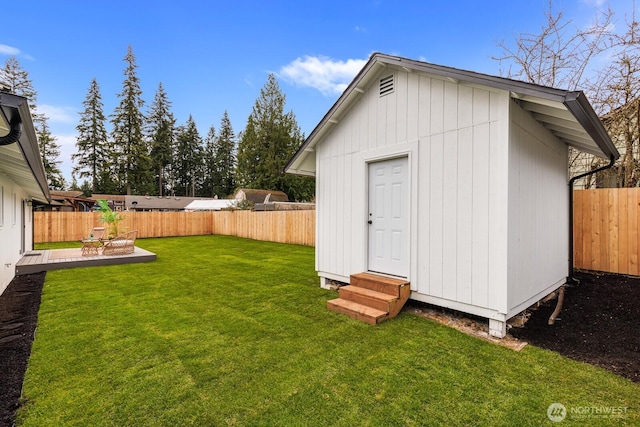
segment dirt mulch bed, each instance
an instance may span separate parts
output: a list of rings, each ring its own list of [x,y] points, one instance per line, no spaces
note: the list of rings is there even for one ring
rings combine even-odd
[[[14,425],[16,410],[18,410],[24,376],[31,350],[31,345],[34,338],[37,318],[45,276],[45,272],[29,275],[17,276],[0,297],[0,426],[10,426]]]
[[[640,323],[640,278],[611,274],[601,274],[581,272],[576,274],[579,284],[566,286],[563,308],[553,326],[548,325],[548,320],[556,305],[556,299],[543,304],[531,312],[531,316],[522,328],[512,328],[509,333],[519,339],[559,353],[572,359],[596,365],[636,382],[640,384],[640,334],[638,330]]]
[[[576,360],[596,365],[636,382],[640,383],[640,335],[637,330],[640,323],[640,278],[630,278],[623,275],[580,273],[576,275],[581,284],[566,286],[563,310],[553,326],[546,324],[555,307],[555,300],[544,303],[529,312],[529,320],[521,327],[512,327],[509,332],[517,341],[525,342],[554,351]],[[22,385],[35,332],[45,273],[16,277],[0,297],[0,375],[0,427],[13,425],[21,394]],[[429,313],[424,307],[412,307],[423,313]],[[444,318],[450,322],[450,315]]]

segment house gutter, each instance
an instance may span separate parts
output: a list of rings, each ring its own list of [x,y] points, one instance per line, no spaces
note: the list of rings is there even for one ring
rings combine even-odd
[[[574,276],[574,244],[573,240],[574,236],[573,225],[574,221],[573,217],[574,213],[573,200],[573,189],[575,181],[584,177],[612,168],[616,160],[615,156],[611,154],[609,163],[606,165],[585,173],[583,173],[571,178],[569,181],[569,218],[570,222],[569,227],[569,258],[567,283],[578,283]]]

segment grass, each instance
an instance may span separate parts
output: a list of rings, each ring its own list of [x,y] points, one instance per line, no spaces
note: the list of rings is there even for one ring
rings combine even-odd
[[[569,416],[562,425],[637,425],[640,421],[640,386],[596,367],[569,360],[557,354],[528,345],[521,353],[487,343],[412,314],[402,312],[395,320],[373,327],[326,310],[326,301],[337,294],[320,288],[313,264],[313,248],[254,241],[224,236],[137,240],[138,245],[159,255],[155,263],[70,269],[47,273],[37,332],[25,380],[22,407],[17,421],[23,426],[165,426],[186,425],[317,426],[484,425],[501,426],[553,425],[546,415],[549,404],[560,401],[568,408],[627,407],[622,417],[606,418]]]

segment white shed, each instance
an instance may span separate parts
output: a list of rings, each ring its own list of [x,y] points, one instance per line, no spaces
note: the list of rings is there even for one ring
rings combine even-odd
[[[32,204],[34,200],[43,203],[49,203],[50,194],[42,161],[40,155],[36,136],[26,98],[0,91],[0,295],[14,278],[16,264],[27,250],[33,249],[33,225]]]
[[[372,57],[308,137],[286,167],[286,172],[316,177],[316,269],[324,287],[329,279],[349,283],[353,274],[365,272],[409,281],[412,299],[488,318],[492,336],[505,336],[507,320],[566,283],[570,256],[569,225],[568,146],[610,159],[620,157],[611,140],[583,93],[552,88],[376,53]]]

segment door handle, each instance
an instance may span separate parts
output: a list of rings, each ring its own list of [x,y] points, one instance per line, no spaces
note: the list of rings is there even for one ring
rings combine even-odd
[[[369,220],[368,223],[369,224],[371,225],[372,224],[372,220]]]

